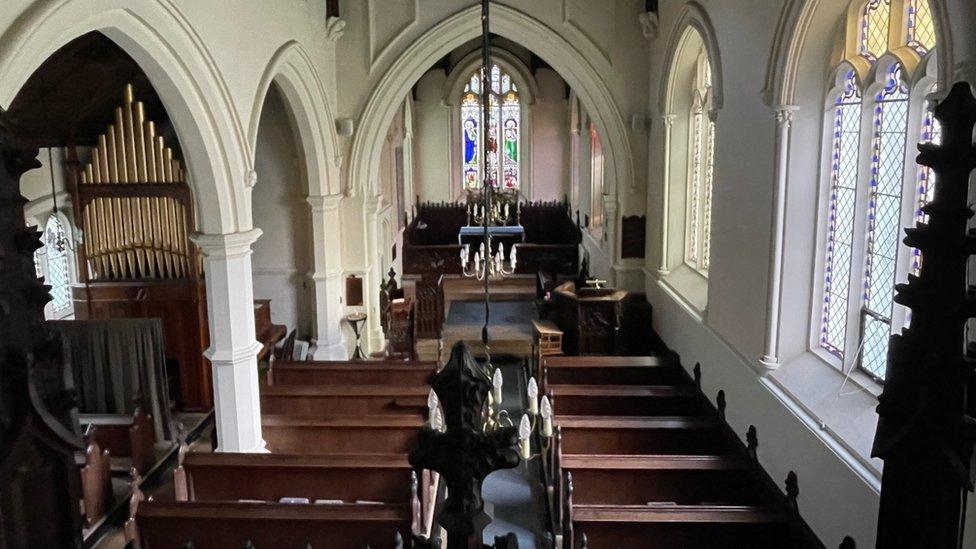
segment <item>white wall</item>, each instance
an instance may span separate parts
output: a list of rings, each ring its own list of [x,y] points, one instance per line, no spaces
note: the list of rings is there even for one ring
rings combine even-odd
[[[436,68],[424,74],[415,87],[415,144],[414,148],[415,180],[415,193],[420,197],[420,201],[438,201],[453,200],[456,196],[457,185],[456,178],[452,178],[451,159],[451,108],[443,102],[444,89],[447,84],[445,71]],[[409,203],[413,204],[417,197],[410,197]]]
[[[299,339],[311,337],[313,316],[310,306],[314,303],[308,277],[311,267],[311,254],[312,246],[309,207],[306,200],[308,186],[303,171],[290,114],[277,87],[271,86],[262,111],[258,132],[255,164],[257,183],[253,190],[254,224],[264,232],[253,247],[252,266],[255,299],[271,299],[272,322],[286,325],[289,331],[297,328]]]

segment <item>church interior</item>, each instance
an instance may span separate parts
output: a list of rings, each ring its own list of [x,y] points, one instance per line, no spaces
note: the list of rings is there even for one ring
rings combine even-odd
[[[5,0],[0,7],[0,549],[319,548],[976,548],[976,509],[966,501],[976,485],[976,188],[976,1],[954,0]]]

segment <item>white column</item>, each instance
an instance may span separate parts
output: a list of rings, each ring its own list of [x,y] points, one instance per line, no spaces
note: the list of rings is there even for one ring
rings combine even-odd
[[[366,245],[364,287],[364,303],[366,304],[368,317],[364,328],[363,341],[367,353],[377,352],[383,349],[385,342],[380,321],[379,300],[378,292],[386,270],[389,266],[382,265],[378,260],[384,256],[379,247],[379,210],[381,203],[381,196],[364,197],[363,204],[363,211],[365,226]]]
[[[775,147],[774,188],[772,210],[770,255],[769,259],[767,307],[767,328],[765,336],[764,354],[760,361],[765,368],[774,369],[779,366],[779,333],[781,317],[783,270],[783,259],[785,232],[786,188],[788,179],[791,125],[798,107],[791,105],[782,105],[775,108],[776,131]]]
[[[218,452],[264,452],[265,443],[262,437],[257,362],[256,354],[261,348],[255,337],[255,329],[251,258],[251,246],[261,234],[260,228],[244,232],[212,235],[198,234],[192,239],[201,249],[204,255],[210,337],[210,347],[204,354],[212,363],[216,429],[219,444]]]
[[[662,277],[669,273],[668,255],[669,225],[669,214],[670,200],[669,196],[670,180],[670,167],[672,127],[676,116],[673,114],[666,114],[663,116],[664,128],[664,145],[662,199],[663,203],[662,207],[661,216],[662,223],[661,228],[661,255],[658,275]]]
[[[342,348],[340,319],[341,315],[341,245],[342,232],[339,216],[339,208],[343,195],[335,195],[314,195],[306,198],[310,206],[313,232],[313,269],[309,276],[313,285],[314,305],[314,331],[317,345],[312,359],[321,360],[346,355]]]

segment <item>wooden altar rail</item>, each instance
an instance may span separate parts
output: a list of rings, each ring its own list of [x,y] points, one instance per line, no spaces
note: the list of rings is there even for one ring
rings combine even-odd
[[[137,521],[143,549],[187,547],[187,541],[194,547],[212,549],[239,549],[245,547],[263,548],[350,547],[394,548],[397,535],[409,538],[411,525],[411,510],[408,504],[289,505],[263,503],[216,502],[144,502],[139,506]]]
[[[276,385],[263,387],[261,391],[261,408],[263,413],[313,416],[346,415],[358,416],[365,415],[405,415],[414,416],[424,419],[427,413],[427,399],[430,387],[416,386],[402,387],[383,385]]]
[[[398,387],[428,387],[430,379],[437,368],[436,362],[420,361],[411,362],[395,361],[373,361],[295,362],[275,361],[270,368],[266,379],[268,385],[382,385]]]

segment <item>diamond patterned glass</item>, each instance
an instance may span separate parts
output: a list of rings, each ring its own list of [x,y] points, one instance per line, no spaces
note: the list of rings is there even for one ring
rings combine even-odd
[[[875,378],[883,379],[886,371],[888,343],[890,335],[890,322],[865,314],[863,328],[863,347],[861,355],[861,368]]]
[[[67,257],[68,249],[67,237],[63,225],[56,215],[50,215],[46,225],[44,239],[47,274],[45,283],[51,287],[50,294],[52,298],[52,312],[57,313],[67,310],[71,306],[69,265]]]
[[[487,170],[493,185],[498,187],[499,173],[503,175],[503,184],[506,189],[519,189],[519,174],[521,105],[517,86],[508,74],[495,63],[490,68],[491,90],[489,97],[490,113],[487,144],[488,154]],[[482,158],[479,148],[483,113],[480,94],[482,72],[479,68],[473,73],[463,91],[461,99],[461,115],[462,183],[465,188],[481,188],[483,175]]]
[[[828,216],[827,247],[825,259],[824,292],[821,323],[820,346],[843,360],[846,339],[848,310],[851,276],[852,248],[854,232],[855,201],[858,176],[858,159],[862,101],[855,73],[851,70],[847,74],[842,92],[837,98],[833,111],[833,129],[830,173],[831,183]]]
[[[863,10],[861,19],[860,54],[870,59],[876,59],[888,50],[888,43],[890,8],[891,0],[868,0]]]
[[[901,200],[906,151],[908,103],[908,91],[902,76],[902,68],[896,64],[889,70],[885,87],[877,93],[874,115],[867,236],[862,322],[864,327],[864,349],[860,366],[878,378],[884,378],[884,362],[876,360],[868,362],[868,336],[878,338],[877,334],[867,329],[875,322],[891,323],[896,264],[901,226]]]
[[[916,223],[927,223],[928,217],[922,209],[934,198],[935,174],[931,168],[918,164],[918,185],[916,191],[917,208],[916,213]],[[927,110],[924,115],[922,123],[921,142],[941,144],[942,132],[941,123],[935,119],[931,110]],[[912,274],[918,276],[920,272],[922,259],[919,249],[912,249]]]
[[[922,54],[926,53],[936,46],[936,36],[934,22],[933,22],[929,0],[910,0],[907,15],[907,26],[908,44]]]

